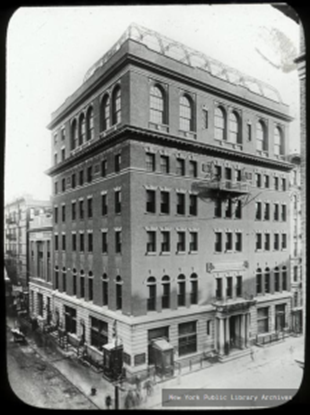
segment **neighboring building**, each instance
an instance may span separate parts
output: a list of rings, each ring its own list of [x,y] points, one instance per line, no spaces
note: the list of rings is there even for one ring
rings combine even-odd
[[[147,370],[148,366],[158,363],[154,349],[174,350],[173,359],[183,364],[200,358],[204,352],[215,349],[224,361],[230,351],[248,352],[251,343],[265,341],[270,334],[291,328],[290,227],[290,202],[289,183],[291,163],[287,162],[289,111],[274,88],[147,29],[132,24],[113,48],[89,70],[81,87],[53,114],[49,127],[52,132],[53,166],[49,171],[53,181],[53,207],[54,213],[52,263],[53,268],[54,310],[64,324],[72,344],[82,335],[92,355],[102,361],[102,346],[112,343],[114,330],[124,350],[124,366],[128,375]]]
[[[29,309],[30,315],[37,318],[39,325],[50,324],[52,316],[52,277],[51,254],[52,224],[52,218],[50,214],[43,213],[36,217],[30,222],[29,231],[29,269],[30,273],[29,284],[29,291],[30,295],[29,304]]]
[[[28,234],[29,224],[33,219],[37,215],[41,212],[51,212],[51,201],[37,200],[33,199],[30,195],[26,195],[15,200],[5,205],[4,248],[5,250],[4,257],[8,275],[14,285],[20,285],[26,292],[28,288],[28,279],[29,273],[27,253],[28,253]]]

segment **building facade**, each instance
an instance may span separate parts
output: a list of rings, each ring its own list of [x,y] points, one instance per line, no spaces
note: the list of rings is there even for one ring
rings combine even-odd
[[[42,212],[51,212],[50,201],[38,200],[33,199],[30,195],[26,195],[5,205],[4,248],[5,252],[4,253],[5,263],[8,275],[14,285],[21,285],[24,291],[28,290],[29,273],[28,260],[28,248],[29,242],[28,235],[29,225],[34,218]]]
[[[29,292],[30,296],[29,301],[29,312],[31,316],[36,318],[40,326],[52,324],[52,276],[51,253],[52,225],[52,215],[43,213],[36,217],[30,223],[29,232],[29,269],[30,273],[29,282]]]
[[[172,359],[182,364],[198,359],[206,352],[215,349],[223,361],[232,351],[247,352],[253,342],[263,342],[268,335],[291,328],[290,227],[290,204],[289,181],[292,164],[287,161],[290,115],[287,107],[273,88],[147,29],[132,24],[117,44],[87,72],[83,85],[53,114],[49,127],[52,133],[52,167],[48,172],[53,182],[53,208],[54,212],[52,250],[53,316],[59,316],[72,342],[83,337],[92,356],[102,360],[102,346],[111,343],[115,335],[123,347],[124,366],[128,374],[140,373],[156,363],[153,351],[155,339],[163,339],[173,351]]]

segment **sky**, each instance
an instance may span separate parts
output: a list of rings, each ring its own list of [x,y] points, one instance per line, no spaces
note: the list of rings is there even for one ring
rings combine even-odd
[[[9,22],[7,40],[5,167],[5,203],[26,193],[40,199],[49,199],[51,195],[51,178],[44,173],[51,165],[51,133],[46,127],[51,119],[51,115],[82,83],[87,70],[112,47],[131,23],[136,23],[165,35],[243,72],[270,84],[277,88],[284,103],[290,105],[290,114],[295,118],[290,127],[290,152],[299,151],[299,82],[297,68],[290,63],[299,54],[299,26],[271,6],[264,4],[250,5],[119,6],[84,7],[59,7],[21,8],[16,11]]]

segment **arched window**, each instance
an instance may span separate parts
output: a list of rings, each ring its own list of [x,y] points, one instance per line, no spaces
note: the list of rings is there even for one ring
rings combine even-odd
[[[282,290],[285,291],[287,290],[287,270],[286,266],[283,266],[282,269]]]
[[[89,301],[93,301],[93,275],[92,271],[89,271],[88,276],[88,299]]]
[[[103,98],[101,102],[101,112],[100,110],[101,118],[101,131],[103,131],[107,130],[110,126],[110,99],[109,95],[106,94]]]
[[[165,114],[166,110],[165,105],[165,97],[163,89],[159,86],[154,84],[151,88],[150,93],[150,121],[155,123],[158,124],[166,124]]]
[[[180,130],[185,131],[192,131],[194,130],[193,115],[193,103],[191,99],[191,98],[186,95],[182,95],[180,98]]]
[[[85,117],[83,113],[80,115],[79,122],[79,145],[82,145],[85,141],[86,130],[86,126]]]
[[[265,293],[270,293],[270,270],[271,269],[267,268],[265,270]]]
[[[74,119],[71,126],[71,150],[74,150],[77,146],[78,138],[77,123],[76,119]]]
[[[85,285],[84,270],[81,270],[80,273],[80,296],[81,298],[85,298]]]
[[[118,275],[116,278],[116,308],[117,310],[121,310],[122,308],[122,278]]]
[[[191,304],[197,304],[198,302],[198,277],[196,273],[192,273],[190,277],[191,290],[190,294]]]
[[[59,267],[57,266],[55,266],[55,289],[58,290],[59,288]]]
[[[66,267],[63,267],[62,270],[62,291],[65,292],[66,292],[67,285],[66,284]]]
[[[106,273],[104,273],[102,277],[102,303],[104,306],[108,304],[108,277]]]
[[[181,273],[178,277],[178,306],[185,306],[186,288],[185,276],[182,274]]]
[[[93,108],[92,106],[88,109],[87,116],[87,141],[92,140],[94,137],[94,121],[93,112]]]
[[[155,277],[152,277],[152,276],[147,279],[148,292],[147,305],[147,309],[148,311],[152,311],[156,310],[156,281]]]
[[[113,92],[112,97],[112,125],[114,125],[120,122],[121,120],[121,90],[120,86],[116,86]]]
[[[170,308],[170,278],[168,275],[164,275],[162,279],[162,309]]]
[[[278,267],[277,266],[274,270],[274,290],[275,292],[279,292],[280,290],[280,272]]]
[[[267,134],[267,130],[266,126],[263,121],[259,120],[257,123],[256,128],[256,149],[259,151],[268,151]]]
[[[259,267],[256,271],[256,292],[257,294],[261,294],[262,292],[262,271]]]
[[[241,144],[241,136],[240,119],[239,115],[234,111],[230,113],[229,118],[229,126],[230,136],[229,138],[230,142],[235,143]]]
[[[223,107],[216,107],[215,110],[214,129],[215,127],[215,139],[223,141],[224,140],[226,140],[226,113]]]
[[[274,134],[274,153],[276,156],[280,155],[284,155],[284,136],[282,131],[279,127],[275,127]]]

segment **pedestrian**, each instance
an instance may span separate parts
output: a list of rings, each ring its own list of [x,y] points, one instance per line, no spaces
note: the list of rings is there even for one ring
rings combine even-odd
[[[109,410],[112,403],[112,400],[110,395],[108,395],[107,397],[106,395],[105,403],[108,410]]]
[[[252,347],[250,350],[250,354],[252,361],[255,361],[254,350]]]

